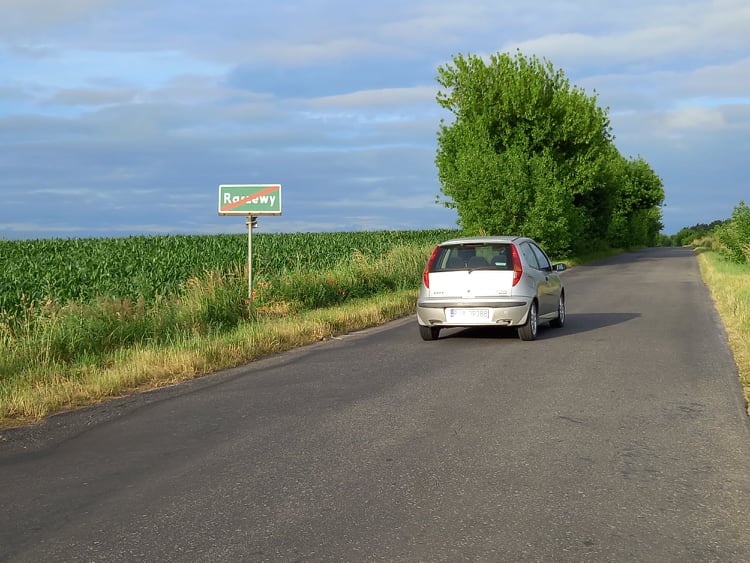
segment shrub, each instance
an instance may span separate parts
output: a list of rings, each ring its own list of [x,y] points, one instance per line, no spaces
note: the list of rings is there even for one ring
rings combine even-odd
[[[750,208],[742,200],[734,209],[731,219],[715,229],[715,237],[719,253],[730,261],[738,263],[750,263],[750,214]]]

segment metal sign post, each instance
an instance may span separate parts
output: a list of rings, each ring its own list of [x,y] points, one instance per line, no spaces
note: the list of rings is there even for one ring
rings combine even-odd
[[[252,290],[252,232],[254,225],[254,219],[252,215],[248,215],[246,219],[246,223],[248,231],[248,298],[250,306],[252,306],[253,299]]]
[[[218,211],[219,215],[245,215],[248,232],[248,300],[251,307],[253,302],[252,287],[252,230],[257,227],[257,215],[281,215],[281,184],[231,184],[219,186],[219,192]]]

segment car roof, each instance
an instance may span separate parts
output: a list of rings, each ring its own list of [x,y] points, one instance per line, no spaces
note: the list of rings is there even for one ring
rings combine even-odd
[[[510,243],[517,242],[521,240],[530,240],[525,237],[513,236],[481,236],[479,237],[466,237],[456,238],[444,241],[438,246],[451,245],[455,245],[477,243],[487,243],[491,244],[496,243]]]

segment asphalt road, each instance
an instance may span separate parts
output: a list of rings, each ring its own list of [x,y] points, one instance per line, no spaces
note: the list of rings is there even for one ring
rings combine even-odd
[[[0,561],[658,561],[750,561],[750,432],[735,365],[691,250],[666,248],[636,252],[563,273],[568,293],[568,322],[564,329],[543,328],[536,342],[521,342],[512,332],[446,330],[436,342],[421,342],[414,317],[304,348],[178,386],[55,417],[41,425],[0,433]]]

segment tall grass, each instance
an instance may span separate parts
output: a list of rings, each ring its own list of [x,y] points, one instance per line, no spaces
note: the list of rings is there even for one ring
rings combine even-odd
[[[746,401],[750,406],[750,264],[731,262],[716,252],[707,251],[697,254],[702,276],[710,291],[728,334],[729,343],[735,358]]]
[[[21,241],[0,240],[0,310],[16,315],[30,305],[50,301],[63,304],[72,301],[83,303],[105,298],[152,301],[181,294],[188,280],[203,278],[210,272],[226,275],[241,274],[247,262],[247,235],[178,235],[174,236],[138,236],[123,238],[81,239],[52,239]],[[340,261],[347,260],[356,252],[368,257],[381,255],[396,246],[434,243],[454,235],[456,230],[425,230],[421,231],[398,231],[260,234],[253,234],[253,276],[265,278],[301,271],[312,272],[330,268]]]
[[[31,303],[15,316],[6,312],[0,316],[0,419],[34,420],[58,409],[117,394],[148,382],[172,381],[185,369],[190,377],[198,372],[226,367],[227,353],[216,359],[191,360],[191,365],[142,369],[134,378],[132,367],[112,368],[117,365],[125,366],[123,358],[146,350],[161,349],[165,356],[191,342],[222,341],[237,332],[255,326],[265,327],[266,338],[273,337],[268,321],[301,318],[306,314],[335,305],[340,310],[341,320],[324,322],[324,334],[340,325],[349,329],[360,326],[348,305],[376,295],[395,295],[395,310],[405,315],[404,302],[412,309],[422,268],[433,247],[432,243],[399,245],[377,255],[354,250],[350,256],[322,269],[283,270],[278,276],[263,271],[254,284],[252,298],[248,298],[246,269],[208,273],[185,281],[179,294],[139,299],[102,297],[85,302],[73,301],[61,303],[51,300]],[[252,360],[244,353],[240,361]]]
[[[61,239],[30,241],[0,241],[0,396],[7,382],[22,377],[35,380],[27,371],[52,372],[54,366],[106,362],[109,354],[124,348],[149,344],[164,345],[189,335],[205,335],[230,330],[242,322],[339,304],[346,300],[417,285],[424,249],[456,233],[452,230],[398,231],[278,234],[254,236],[252,298],[248,300],[246,235],[133,237],[121,239]]]

